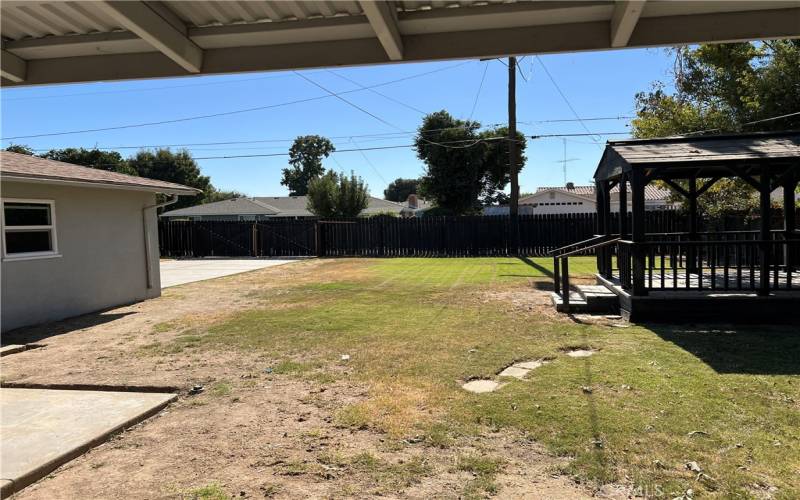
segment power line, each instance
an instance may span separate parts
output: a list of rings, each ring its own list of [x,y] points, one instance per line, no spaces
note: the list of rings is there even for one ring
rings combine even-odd
[[[277,108],[295,104],[310,102],[328,98],[332,95],[324,95],[280,103],[223,112],[172,119],[99,128],[56,132],[0,138],[0,140],[10,140],[68,135],[114,130],[129,129],[206,119]],[[471,60],[434,70],[376,84],[367,88],[376,88],[416,78],[451,69],[471,63]],[[366,89],[354,89],[333,94],[334,97],[357,92],[361,92]]]
[[[145,149],[202,146],[270,143],[293,142],[297,138],[288,138],[286,139],[269,139],[234,141],[227,141],[188,143],[159,144],[137,145],[107,146],[100,147],[95,145],[87,148],[92,149],[110,150],[127,149]],[[419,133],[418,131],[405,131],[401,132],[394,132],[367,134],[354,134],[339,136],[330,136],[329,139],[348,139],[352,137],[359,138],[374,138],[370,140],[385,140],[398,139]],[[437,128],[421,131],[424,133],[432,133],[438,131],[460,129],[466,128],[462,126]],[[52,149],[59,149],[56,147],[50,147],[48,148],[31,148],[35,151],[48,151]],[[487,124],[486,127],[491,127],[502,125],[502,123]]]
[[[389,184],[386,180],[376,167],[366,155],[357,142],[352,138],[350,140],[353,145],[359,148],[359,152],[363,158],[380,179],[386,184]]]
[[[530,124],[556,123],[588,121],[605,121],[622,120],[635,118],[635,116],[623,115],[618,115],[620,116],[603,117],[577,118],[579,119],[554,119],[531,121],[519,121],[519,123]]]
[[[555,134],[540,134],[528,136],[532,139],[549,138],[558,137],[556,138],[569,137],[583,137],[587,136],[594,137],[617,135],[630,135],[630,132],[626,131],[621,131],[617,132],[589,133],[577,133]],[[595,141],[593,144],[597,144]]]
[[[800,115],[800,111],[771,117],[743,123],[739,126],[747,126],[755,124],[768,122],[777,120],[789,117]],[[712,129],[708,129],[695,131],[686,133],[681,135],[693,135],[708,132],[719,131],[723,130],[719,128],[714,128]]]
[[[226,159],[245,158],[270,157],[288,156],[288,152],[284,153],[253,154],[247,155],[231,155],[200,157],[195,157],[192,159],[199,160]],[[366,151],[385,150],[391,149],[412,148],[417,146],[413,144],[406,144],[402,145],[381,146],[362,148],[345,149],[332,151],[331,154]],[[462,148],[471,147],[483,142],[498,140],[508,140],[508,137],[491,137],[481,139],[464,146],[447,146],[446,144],[467,142],[472,140],[448,141],[434,144],[444,147],[454,148],[458,147]]]
[[[326,92],[352,107],[390,127],[394,128],[401,132],[406,133],[403,129],[358,105],[344,98],[306,76],[294,71],[297,75]],[[445,143],[436,142],[428,139],[421,135],[427,131],[422,131],[418,136],[421,141],[434,145],[442,146],[454,149],[461,149],[471,147],[480,143],[483,142],[483,139],[476,139],[472,144],[461,146],[444,146]],[[469,126],[467,123],[465,127]]]
[[[341,75],[331,70],[325,70],[328,72],[357,86],[362,89],[367,90],[377,95],[397,104],[423,115],[428,113],[409,104],[377,91],[373,89],[367,87],[343,75]]]
[[[485,79],[489,65],[488,63],[484,65],[483,73],[480,82],[472,107],[468,120],[471,121],[477,105],[484,83]]]
[[[304,75],[294,70],[295,74],[322,90],[352,107],[390,127],[403,132],[403,129],[389,122],[352,102],[344,98]]]
[[[273,75],[251,78],[210,82],[204,82],[180,85],[173,85],[147,88],[125,89],[110,90],[68,94],[36,96],[12,97],[7,98],[3,97],[3,101],[20,101],[77,97],[97,95],[115,94],[141,92],[175,89],[179,88],[198,87],[220,85],[243,83],[247,82],[281,78],[285,78],[291,75],[286,74],[280,74],[278,75]],[[10,90],[4,89],[3,94]]]
[[[185,143],[151,144],[140,145],[90,146],[88,148],[108,150],[129,149],[165,148],[178,147],[248,144],[293,142],[295,138],[285,138],[281,139],[258,139],[252,140]],[[331,139],[347,139],[351,137],[362,138],[393,138],[393,136],[407,136],[416,134],[420,131],[405,131],[401,132],[393,132],[362,134],[355,134],[327,137]],[[576,122],[576,119],[549,119],[551,120],[521,121],[517,123],[532,125],[546,123]],[[583,118],[584,121],[619,120],[633,117],[625,116],[601,117]],[[465,125],[454,127],[447,127],[426,130],[422,133],[430,133],[443,130],[464,129]],[[59,148],[53,147],[44,147],[40,148],[33,148],[34,151],[46,151]],[[485,125],[481,128],[487,128],[505,125],[499,122]],[[0,140],[8,141],[13,138]]]
[[[544,70],[546,74],[554,86],[577,120],[588,134],[592,135],[591,131],[588,128],[584,122],[578,114],[549,71],[540,57],[536,56],[537,61],[538,61]],[[600,145],[598,142],[597,144],[599,147]]]

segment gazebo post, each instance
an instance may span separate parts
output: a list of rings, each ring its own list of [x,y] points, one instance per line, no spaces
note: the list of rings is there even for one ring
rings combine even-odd
[[[796,227],[796,201],[795,190],[798,183],[798,179],[796,175],[787,175],[783,185],[783,199],[784,221],[785,240],[788,242],[793,240]],[[784,255],[784,263],[788,272],[794,264],[792,250],[789,244],[787,243]]]
[[[605,236],[612,234],[610,211],[610,192],[608,179],[601,181],[596,181],[595,185],[596,203],[598,228],[598,234]],[[597,266],[598,270],[605,278],[611,278],[611,253],[608,248],[599,248],[597,252]]]
[[[621,239],[626,239],[628,235],[627,212],[627,176],[624,172],[620,177],[619,184],[619,208],[618,212],[619,216],[619,234]]]
[[[688,181],[689,224],[689,241],[697,241],[698,237],[698,209],[697,202],[698,198],[697,189],[697,179],[695,174]],[[688,274],[698,272],[698,268],[696,247],[690,244],[686,250],[687,254],[687,275],[686,279],[689,280]]]
[[[759,245],[760,269],[759,289],[758,294],[763,296],[769,295],[770,275],[770,257],[771,219],[770,214],[771,204],[770,195],[771,191],[770,176],[770,169],[768,163],[764,163],[761,169],[760,180],[760,237],[761,242]]]
[[[635,296],[647,295],[647,291],[645,287],[645,258],[646,254],[644,246],[645,240],[645,200],[644,193],[646,181],[643,169],[634,167],[630,173],[631,181],[632,203],[632,232],[631,239],[633,242],[633,260],[632,291]]]

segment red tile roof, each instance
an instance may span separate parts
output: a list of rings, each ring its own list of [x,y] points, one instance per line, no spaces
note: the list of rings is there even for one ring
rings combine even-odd
[[[179,184],[92,168],[21,154],[5,151],[0,151],[0,177],[8,180],[12,179],[21,180],[29,179],[44,182],[50,181],[56,183],[61,182],[112,186],[125,189],[144,190],[162,193],[193,195],[200,190]]]

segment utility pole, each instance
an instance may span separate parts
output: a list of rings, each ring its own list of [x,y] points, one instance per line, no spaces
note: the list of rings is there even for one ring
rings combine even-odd
[[[519,191],[517,161],[517,143],[516,120],[516,57],[508,57],[508,141],[509,163],[511,182],[510,213],[511,217],[516,217],[518,213]]]
[[[516,119],[516,58],[512,56],[508,58],[508,140],[509,162],[511,185],[510,207],[511,237],[511,251],[514,255],[518,255],[519,249],[518,209],[519,201],[519,190],[517,160],[517,142]]]

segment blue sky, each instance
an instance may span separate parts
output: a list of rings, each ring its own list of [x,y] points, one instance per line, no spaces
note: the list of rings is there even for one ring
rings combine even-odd
[[[412,135],[373,137],[362,136],[415,130],[423,117],[417,110],[428,112],[444,109],[461,118],[469,118],[485,68],[487,73],[472,118],[485,125],[507,121],[507,68],[499,61],[450,61],[433,63],[391,65],[302,71],[304,75],[336,93],[360,88],[343,77],[365,86],[441,70],[374,89],[411,108],[365,90],[342,96],[385,121],[391,126],[333,97],[269,109],[177,123],[109,131],[3,141],[3,148],[13,141],[36,148],[133,146],[240,141],[276,141],[234,145],[201,145],[188,147],[196,157],[285,153],[296,135],[315,134],[333,137],[338,150],[412,144]],[[219,76],[52,86],[2,90],[2,137],[9,137],[142,123],[223,112],[322,96],[326,93],[290,71]],[[578,115],[582,118],[632,116],[635,92],[648,89],[654,80],[669,81],[672,59],[662,48],[541,56],[542,61]],[[525,57],[519,65],[528,82],[519,77],[517,94],[519,129],[527,134],[585,133],[580,122],[540,123],[545,120],[574,119],[574,115],[535,57]],[[288,194],[280,182],[280,170],[286,166],[286,156],[197,160],[205,174],[221,189],[235,189],[252,196]],[[410,147],[369,151],[336,153],[325,161],[325,167],[340,171],[354,171],[366,179],[372,194],[380,197],[386,184],[397,177],[417,177],[424,169]],[[528,141],[527,164],[520,177],[522,191],[532,191],[538,186],[563,184],[564,143],[560,137]],[[567,180],[582,184],[589,182],[602,150],[589,136],[567,139]],[[583,122],[593,132],[628,131],[628,119]],[[119,149],[126,156],[136,149]]]

